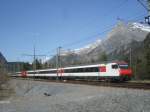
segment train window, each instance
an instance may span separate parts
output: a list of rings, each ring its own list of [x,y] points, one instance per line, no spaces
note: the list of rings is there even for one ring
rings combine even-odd
[[[99,71],[98,67],[94,67],[93,70],[95,72],[99,72]]]
[[[73,72],[73,69],[68,69],[64,70],[65,73],[69,73]]]
[[[54,71],[49,71],[49,73],[57,73],[57,70],[52,70]]]
[[[73,73],[86,72],[99,72],[99,71],[98,67],[90,67],[86,68],[82,68],[68,69],[64,70],[65,73]]]
[[[129,68],[128,65],[119,65],[119,68],[124,69],[128,69]]]
[[[28,72],[28,74],[36,74],[38,72]]]
[[[85,68],[85,72],[91,72],[93,70],[90,68]]]
[[[84,72],[84,68],[79,68],[78,67],[77,72]]]
[[[67,73],[68,73],[68,69],[65,69],[64,72]]]
[[[72,73],[76,73],[77,71],[77,69],[72,69],[71,71]]]
[[[98,67],[88,67],[90,68],[85,68],[84,72],[98,72],[98,70],[99,72]]]
[[[38,72],[41,74],[45,74],[49,71],[42,71]]]
[[[84,72],[89,72],[91,70],[88,68],[84,68]]]
[[[43,74],[47,74],[56,73],[56,70],[52,70],[54,71],[41,71],[38,73]]]
[[[76,69],[72,69],[71,72],[73,73],[84,72],[84,68],[74,68]]]
[[[116,64],[114,65],[112,65],[112,69],[117,69],[118,67],[118,65]]]

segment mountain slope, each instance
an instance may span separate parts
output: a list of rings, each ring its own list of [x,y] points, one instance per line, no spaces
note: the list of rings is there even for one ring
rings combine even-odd
[[[135,24],[136,23],[128,23],[126,24],[122,22],[119,22],[107,36],[105,40],[102,41],[104,42],[102,42],[106,52],[107,52],[108,55],[110,53],[117,49],[120,49],[121,46],[127,45],[133,41],[143,41],[148,33],[147,31],[141,29],[136,27]],[[149,29],[150,31],[150,26]]]
[[[150,26],[144,25],[146,24],[136,23],[125,23],[121,21],[119,21],[117,25],[107,34],[105,39],[104,40],[100,40],[100,39],[95,42],[88,45],[82,48],[77,49],[68,51],[62,52],[62,55],[66,55],[70,53],[71,52],[79,55],[88,54],[89,54],[94,51],[96,52],[101,50],[104,51],[104,49],[107,53],[108,54],[119,48],[121,47],[119,46],[127,45],[133,41],[143,41],[148,33],[150,32]]]
[[[114,55],[120,52],[124,49],[126,51],[128,51],[131,44],[131,43],[136,42],[134,43],[142,42],[145,38],[148,33],[149,33],[150,29],[150,27],[144,24],[138,23],[125,23],[121,21],[119,21],[115,27],[109,32],[103,40],[97,40],[96,42],[79,49],[72,50],[68,51],[65,51],[61,52],[61,60],[62,65],[66,65],[65,66],[73,64],[80,64],[84,63],[84,64],[96,62],[100,62],[101,61],[100,59],[101,55],[105,54],[105,52],[108,56],[108,60],[115,59],[119,58]],[[50,63],[54,63],[56,61],[51,61],[55,58],[51,59]]]
[[[0,62],[1,66],[4,66],[7,62],[5,58],[0,51]]]
[[[143,41],[133,41],[130,43],[128,45],[125,50],[123,45],[122,48],[124,49],[116,50],[108,55],[110,56],[108,57],[112,57],[110,58],[115,59],[124,60],[128,62],[130,61],[130,55],[131,57],[131,67],[133,71],[134,75],[134,78],[137,79],[150,79],[150,32]]]

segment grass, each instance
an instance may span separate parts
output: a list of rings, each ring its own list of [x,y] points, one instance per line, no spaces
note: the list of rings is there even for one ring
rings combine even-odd
[[[9,81],[9,77],[6,71],[7,70],[5,70],[1,68],[0,69],[0,100],[1,100],[10,96],[11,92],[11,88],[10,90],[8,82]]]

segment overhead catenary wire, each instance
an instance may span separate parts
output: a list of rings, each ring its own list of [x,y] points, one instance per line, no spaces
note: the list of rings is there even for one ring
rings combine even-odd
[[[115,24],[111,25],[105,29],[101,32],[98,33],[91,36],[86,37],[81,39],[74,42],[69,43],[62,45],[62,47],[66,47],[70,46],[68,47],[74,46],[81,43],[86,41],[90,39],[92,39],[105,33],[109,31],[113,28]]]
[[[75,46],[84,42],[90,41],[89,40],[97,37],[111,30],[115,25],[114,23],[113,25],[111,25],[103,30],[102,31],[102,32],[97,33],[93,35],[83,38],[73,42],[68,43],[61,45],[60,46],[64,48],[69,47]],[[139,18],[141,18],[146,14],[142,14],[142,15],[139,16],[139,15],[127,20],[129,22],[130,21],[139,20]],[[125,0],[119,4],[118,7],[117,6],[114,10],[113,8],[113,12],[115,9],[118,9],[125,5],[126,2],[127,4],[128,0]],[[57,48],[54,49],[49,52],[49,53],[54,51],[55,49],[55,52]]]
[[[147,10],[148,10],[147,6],[141,1],[143,0],[136,0]]]
[[[102,31],[96,34],[86,37],[76,41],[69,43],[67,43],[60,46],[64,48],[66,47],[70,47],[75,46],[90,39],[96,38],[97,37],[109,31],[111,31],[111,29],[117,24],[112,24],[114,25],[111,25],[106,28]],[[135,21],[140,20],[138,19],[144,18],[145,14],[141,14],[141,15],[134,16],[134,17],[124,21],[127,21],[125,22]],[[56,50],[56,48],[52,50],[52,51]]]
[[[84,42],[90,39],[96,38],[97,37],[109,31],[111,31],[111,29],[117,24],[112,24],[114,25],[111,25],[105,29],[103,31],[93,35],[83,38],[74,42],[68,43],[60,46],[64,48],[69,47],[75,46]],[[139,15],[127,20],[126,22],[135,21],[139,20],[139,18],[143,18],[145,14],[141,14],[143,15]],[[56,51],[57,48],[56,48],[51,51],[50,52]],[[54,56],[57,54],[52,54],[54,55],[50,55],[50,56]],[[48,53],[47,52],[47,54],[48,54]]]
[[[112,10],[109,10],[106,14],[105,12],[105,16],[111,16],[110,15],[111,14],[112,14],[117,11],[120,11],[121,8],[126,5],[126,2],[127,4],[129,0],[123,0],[122,2],[113,8],[110,9]],[[108,14],[109,14],[109,15],[108,15]]]
[[[96,36],[99,36],[99,34],[101,35],[102,34],[104,33],[107,32],[107,31],[109,31],[109,27],[108,30],[106,29],[106,32],[105,29],[101,32],[85,38],[87,38],[81,39],[81,41],[80,40],[78,40],[74,42],[68,43],[67,44],[61,45],[62,47],[67,47],[67,46],[76,46],[74,44],[76,44],[76,43],[78,44],[85,41],[82,41],[82,40],[89,39],[90,37],[96,37]],[[110,14],[111,11],[111,15],[114,11],[119,10],[121,7],[125,6],[127,2],[130,0],[124,0],[115,6],[115,7],[111,8],[112,9],[107,12],[107,13],[104,14]],[[55,52],[57,48],[55,48],[46,53],[46,54],[49,54],[49,53]],[[114,25],[111,25],[114,26]],[[106,15],[105,15],[106,16]],[[93,21],[92,22],[93,22]],[[89,23],[88,23],[89,24]],[[86,25],[87,26],[87,25]],[[111,26],[110,26],[111,27]],[[111,29],[111,28],[110,28]]]
[[[125,20],[127,22],[133,21],[137,21],[143,19],[144,19],[145,15],[146,14],[142,14],[140,15],[135,15],[135,16]]]
[[[83,42],[87,41],[88,39],[92,39],[103,34],[104,33],[105,33],[111,30],[116,24],[112,24],[114,25],[111,25],[103,30],[103,31],[98,33],[91,36],[86,37],[82,39],[78,40],[74,42],[62,45],[62,47],[73,46],[74,46]],[[139,15],[134,17],[127,20],[127,22],[136,20],[140,18],[143,18],[145,14],[141,14],[143,15]]]
[[[71,46],[75,46],[75,44],[79,44],[88,40],[88,39],[95,38],[97,36],[99,36],[104,33],[111,30],[113,27],[114,26],[115,26],[115,24],[113,25],[109,26],[108,30],[107,28],[105,29],[101,32],[91,36],[78,40],[74,42],[62,45],[62,47]],[[141,19],[142,17],[143,19],[145,14],[141,14],[143,15],[134,16],[134,17],[127,20],[127,22],[132,21],[136,21]],[[122,2],[119,7],[116,8],[116,9],[120,8],[124,5],[126,5],[123,3],[127,3],[128,0],[126,0]]]

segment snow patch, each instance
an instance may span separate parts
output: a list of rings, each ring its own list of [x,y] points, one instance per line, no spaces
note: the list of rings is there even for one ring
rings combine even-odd
[[[150,26],[149,26],[146,24],[137,23],[133,23],[133,27],[131,27],[137,29],[137,28],[142,30],[145,31],[150,32]]]
[[[85,47],[80,48],[72,50],[65,50],[61,51],[61,55],[63,56],[67,55],[71,53],[74,54],[79,54],[77,55],[87,53],[91,51],[97,47],[101,44],[101,40],[99,39],[95,41],[95,42],[85,46]]]

